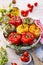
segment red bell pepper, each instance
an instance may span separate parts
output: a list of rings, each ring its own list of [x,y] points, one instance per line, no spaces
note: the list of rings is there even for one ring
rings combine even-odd
[[[14,32],[10,34],[9,33],[8,40],[12,43],[10,44],[14,44],[19,45],[21,41],[21,35],[18,34]]]
[[[14,16],[14,18],[13,16],[9,22],[9,24],[15,25],[16,27],[22,23],[22,19],[18,16]]]
[[[23,43],[24,44],[22,45],[33,44],[34,36],[32,33],[28,32],[24,33],[23,32],[21,40]]]

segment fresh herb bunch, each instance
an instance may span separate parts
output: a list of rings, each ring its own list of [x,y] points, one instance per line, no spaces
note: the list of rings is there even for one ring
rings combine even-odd
[[[2,47],[0,49],[0,65],[5,65],[8,60],[7,54],[6,50]]]

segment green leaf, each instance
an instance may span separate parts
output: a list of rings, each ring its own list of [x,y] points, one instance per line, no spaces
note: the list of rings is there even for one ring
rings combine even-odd
[[[10,3],[9,5],[9,9],[11,7],[12,3]]]
[[[16,46],[18,45],[7,45],[6,47],[12,48],[13,46],[13,49],[17,50],[21,50],[22,45]]]
[[[0,17],[0,20],[2,20],[2,17]]]
[[[6,50],[2,47],[0,49],[0,65],[5,65],[8,60],[7,54]]]
[[[12,12],[12,9],[10,9],[9,12]]]
[[[1,12],[3,17],[7,11],[6,9],[0,9],[0,14]]]
[[[0,12],[2,12],[6,13],[8,11],[5,9],[0,9]]]

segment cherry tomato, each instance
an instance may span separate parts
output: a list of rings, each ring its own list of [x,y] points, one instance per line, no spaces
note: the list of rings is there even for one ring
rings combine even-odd
[[[29,12],[32,12],[34,10],[31,8],[30,7]]]
[[[16,63],[12,63],[12,65],[18,65]]]
[[[22,17],[23,16],[24,17],[28,16],[29,12],[29,10],[24,11],[23,9],[21,12]]]
[[[31,5],[29,2],[27,5],[30,9]]]
[[[34,7],[33,4],[29,10],[29,12],[32,12]]]
[[[26,62],[30,61],[29,60],[29,57],[27,57],[23,55],[22,57],[21,55],[21,61]]]
[[[23,55],[20,57],[21,61],[25,62],[25,56]]]
[[[31,6],[32,10],[34,7],[32,4]]]
[[[25,62],[28,62],[29,61],[29,57],[25,57]]]
[[[29,3],[27,6],[30,8],[31,8],[35,7]]]
[[[28,53],[29,54],[26,50],[23,54],[24,56],[28,57]]]
[[[39,4],[36,2],[35,1],[34,6],[37,6]]]

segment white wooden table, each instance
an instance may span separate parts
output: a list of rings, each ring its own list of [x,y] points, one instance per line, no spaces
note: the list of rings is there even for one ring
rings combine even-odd
[[[37,1],[38,3],[38,7],[35,7],[32,13],[31,13],[27,16],[34,18],[39,19],[43,25],[43,0],[17,0],[17,5],[21,11],[21,9],[24,9],[22,10],[27,9],[27,3],[31,3],[32,4]],[[14,62],[18,63],[18,65],[22,65],[21,60],[20,62],[19,56],[16,55],[14,50],[8,48],[6,49],[8,53],[9,60],[7,65],[12,65],[9,63]],[[0,0],[0,8],[8,8],[8,4],[9,4],[11,0]],[[0,31],[0,46],[4,46],[2,47],[6,48],[6,42],[5,44],[4,40],[1,30]]]

